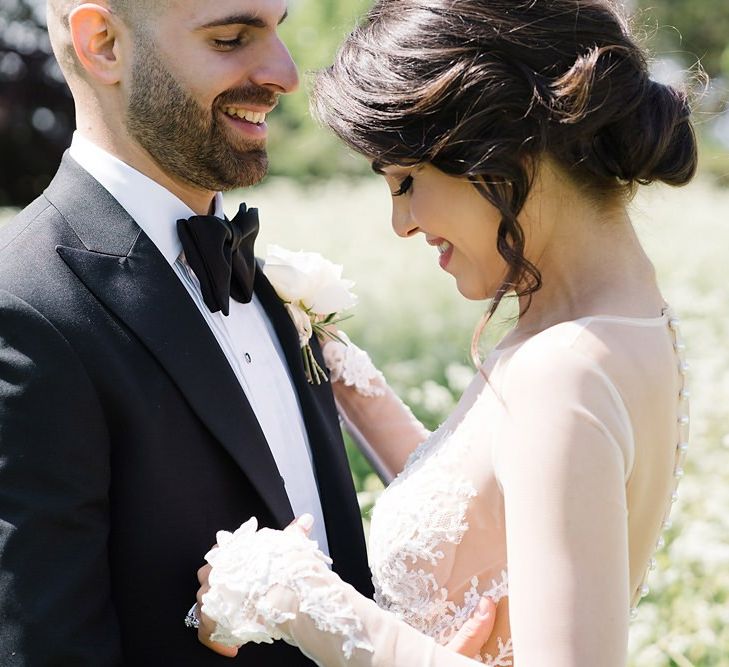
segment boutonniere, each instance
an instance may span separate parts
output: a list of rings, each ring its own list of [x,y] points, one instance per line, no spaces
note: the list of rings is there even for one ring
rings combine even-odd
[[[335,264],[314,252],[293,252],[275,245],[269,245],[263,270],[288,312],[297,330],[307,378],[310,383],[318,385],[329,380],[327,375],[314,356],[310,343],[314,333],[320,338],[331,338],[344,344],[342,339],[328,328],[350,318],[341,314],[356,305],[357,297],[350,291],[355,282],[342,278],[343,266]]]

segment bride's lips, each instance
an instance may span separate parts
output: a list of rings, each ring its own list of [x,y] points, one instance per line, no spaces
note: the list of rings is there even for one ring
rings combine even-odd
[[[429,239],[427,241],[430,245],[437,246],[439,251],[439,263],[442,269],[446,269],[453,255],[454,247],[451,243],[441,237]]]
[[[449,244],[447,250],[440,255],[439,259],[439,263],[442,269],[446,269],[452,257],[454,250],[454,246]]]

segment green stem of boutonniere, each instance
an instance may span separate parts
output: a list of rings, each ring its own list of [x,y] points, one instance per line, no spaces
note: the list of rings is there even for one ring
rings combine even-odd
[[[321,341],[327,338],[344,343],[344,341],[333,331],[327,328],[338,324],[348,319],[353,316],[340,317],[335,313],[329,315],[318,321],[316,320],[317,315],[308,310],[305,310],[312,323],[312,331]],[[302,352],[306,376],[310,384],[320,385],[324,382],[330,381],[326,372],[317,361],[314,355],[310,343],[302,347]]]
[[[313,353],[311,346],[307,343],[302,349],[305,371],[309,383],[319,385],[323,382],[328,382],[328,376],[324,370],[317,361]]]
[[[312,327],[314,334],[322,341],[328,338],[328,339],[337,341],[346,345],[345,341],[333,331],[327,327],[336,325],[353,317],[352,315],[337,318],[335,314],[328,316],[326,319],[320,322],[313,322]]]
[[[312,334],[322,341],[327,338],[346,344],[337,333],[329,328],[350,318],[351,316],[340,317],[336,312],[325,316],[315,313],[301,304],[294,305],[304,312],[310,321]],[[324,382],[329,382],[328,375],[315,358],[311,345],[308,343],[301,347],[304,368],[307,379],[310,384],[320,385]]]

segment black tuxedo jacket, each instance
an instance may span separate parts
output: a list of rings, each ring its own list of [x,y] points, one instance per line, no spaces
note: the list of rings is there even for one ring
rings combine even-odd
[[[182,621],[197,591],[196,572],[220,529],[232,530],[253,515],[261,525],[282,528],[294,518],[281,477],[252,410],[219,345],[173,270],[139,227],[104,188],[66,154],[54,181],[43,195],[0,230],[0,664],[4,667],[204,666],[233,664],[302,666],[313,664],[285,643],[244,647],[234,663],[203,648]],[[259,270],[255,290],[273,324],[285,352],[309,436],[335,571],[364,594],[372,594],[357,503],[329,385],[313,386],[306,381],[296,331],[269,283]]]

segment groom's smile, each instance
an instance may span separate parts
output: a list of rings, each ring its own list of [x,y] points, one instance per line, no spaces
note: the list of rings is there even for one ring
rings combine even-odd
[[[135,55],[128,109],[128,126],[132,135],[164,170],[197,187],[212,191],[251,185],[261,180],[267,171],[266,143],[268,131],[266,116],[276,107],[279,95],[295,90],[299,83],[296,68],[277,33],[278,25],[286,18],[286,6],[282,0],[224,0],[203,6],[191,0],[174,3],[154,24],[134,33]]]
[[[216,105],[221,121],[230,131],[234,135],[233,142],[242,147],[249,146],[256,142],[264,149],[268,132],[267,117],[274,110],[278,103],[277,95],[271,95],[267,90],[258,89],[239,95],[225,95]]]

